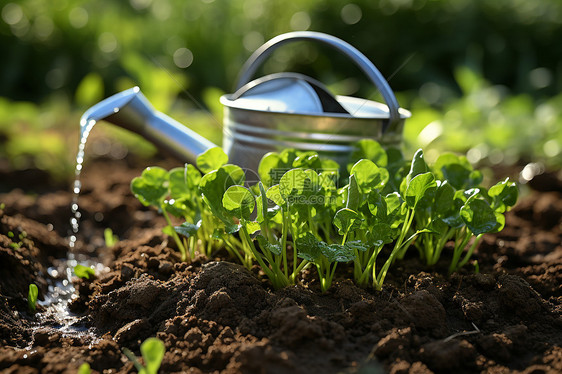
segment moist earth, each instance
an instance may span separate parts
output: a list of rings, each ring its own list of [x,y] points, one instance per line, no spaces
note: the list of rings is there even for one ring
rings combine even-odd
[[[74,373],[87,361],[93,372],[124,373],[137,371],[121,349],[128,348],[140,357],[139,346],[146,338],[156,336],[165,343],[166,352],[159,372],[166,373],[471,373],[561,373],[562,365],[562,184],[554,174],[538,178],[524,188],[524,193],[516,207],[506,215],[506,227],[501,233],[485,236],[475,255],[479,272],[472,264],[448,277],[448,251],[434,268],[421,263],[412,249],[404,260],[392,267],[382,292],[355,287],[341,268],[331,289],[322,294],[314,272],[306,273],[300,285],[273,290],[257,268],[250,271],[230,260],[220,250],[210,258],[198,257],[190,263],[181,262],[175,245],[160,232],[165,222],[155,211],[144,207],[130,194],[129,183],[145,166],[131,159],[115,160],[100,158],[85,165],[79,202],[82,215],[78,243],[72,254],[80,261],[98,264],[95,278],[88,279],[71,278],[76,291],[67,308],[66,320],[53,312],[48,302],[41,302],[35,315],[28,311],[27,292],[30,282],[39,286],[39,300],[45,300],[56,281],[64,282],[64,264],[70,250],[68,243],[71,196],[69,185],[53,182],[39,169],[16,172],[0,165],[0,371],[4,373]],[[103,230],[109,227],[120,240],[110,248],[104,246]],[[169,168],[176,165],[169,160],[159,160],[158,165]]]

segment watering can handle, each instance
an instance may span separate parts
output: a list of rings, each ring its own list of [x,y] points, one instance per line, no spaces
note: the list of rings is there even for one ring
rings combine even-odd
[[[354,47],[342,40],[333,36],[319,32],[305,31],[297,31],[279,35],[268,41],[255,51],[246,62],[242,68],[242,72],[239,79],[236,87],[236,91],[249,82],[259,67],[271,54],[277,48],[286,43],[295,41],[308,40],[317,41],[328,45],[343,53],[347,56],[368,76],[371,81],[380,91],[389,109],[390,118],[389,125],[396,123],[401,119],[398,111],[399,105],[393,92],[385,79],[380,72],[367,57]]]

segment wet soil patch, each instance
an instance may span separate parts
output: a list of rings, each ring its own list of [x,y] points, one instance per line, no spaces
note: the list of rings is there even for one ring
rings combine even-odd
[[[157,335],[167,346],[160,372],[216,373],[425,373],[503,373],[507,372],[548,373],[562,372],[562,190],[553,187],[530,191],[507,216],[506,228],[499,234],[485,236],[476,254],[481,273],[468,266],[459,273],[447,277],[447,255],[433,268],[425,267],[412,252],[392,269],[382,292],[358,288],[341,273],[331,290],[322,295],[314,274],[309,274],[303,284],[275,291],[257,274],[216,254],[213,259],[197,258],[191,263],[182,263],[174,246],[159,230],[166,224],[155,212],[143,207],[129,192],[129,181],[147,166],[133,167],[130,162],[101,159],[86,165],[79,204],[83,216],[76,256],[95,257],[102,264],[96,278],[88,280],[72,279],[77,293],[69,307],[81,329],[70,331],[56,321],[45,317],[48,311],[40,305],[35,316],[27,311],[27,290],[30,283],[38,284],[42,300],[55,280],[51,268],[67,254],[71,196],[70,189],[28,188],[34,183],[31,169],[17,186],[8,169],[0,171],[11,183],[2,185],[0,219],[0,372],[51,373],[75,372],[82,363],[89,362],[93,372],[123,373],[136,371],[121,349],[126,346],[138,355],[141,341]],[[110,227],[120,240],[111,248],[104,247],[103,230]],[[38,183],[45,183],[44,174],[38,171]]]

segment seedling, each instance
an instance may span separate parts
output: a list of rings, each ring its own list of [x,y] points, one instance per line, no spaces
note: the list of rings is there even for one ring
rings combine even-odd
[[[150,167],[132,182],[133,193],[145,204],[157,206],[170,224],[166,231],[179,242],[178,233],[188,240],[191,256],[196,238],[210,248],[215,244],[222,246],[248,269],[257,263],[276,289],[297,283],[304,268],[315,266],[319,276],[321,290],[326,291],[333,281],[338,263],[352,263],[355,282],[362,286],[371,285],[379,291],[391,266],[403,258],[413,243],[428,266],[437,263],[447,243],[452,242],[454,247],[449,272],[455,272],[469,261],[483,234],[501,230],[505,222],[503,214],[517,201],[517,186],[507,179],[487,189],[481,186],[482,174],[472,169],[466,158],[444,153],[431,167],[425,162],[423,151],[418,149],[411,161],[406,161],[398,149],[385,150],[373,140],[362,140],[351,156],[352,162],[344,170],[348,177],[341,179],[341,166],[330,160],[324,160],[314,152],[302,152],[290,149],[266,154],[261,160],[258,170],[261,182],[247,187],[243,170],[237,166],[228,164],[228,158],[220,148],[210,149],[198,158],[197,164],[204,176],[191,165],[169,171]],[[172,227],[168,212],[186,221],[179,226]]]
[[[145,365],[143,366],[129,349],[125,348],[122,349],[124,354],[131,360],[137,369],[139,374],[156,374],[160,366],[165,353],[165,348],[164,344],[160,339],[153,337],[147,339],[141,344],[140,349]]]
[[[454,244],[453,255],[449,269],[450,273],[456,271],[468,262],[480,240],[483,234],[500,231],[506,222],[503,213],[510,209],[516,202],[518,193],[515,183],[507,179],[490,188],[491,193],[478,184],[483,180],[480,171],[475,171],[465,158],[450,154],[442,154],[430,169],[424,161],[422,156],[419,160],[420,167],[426,169],[428,174],[432,174],[436,181],[436,188],[428,194],[417,210],[415,226],[419,229],[425,228],[427,231],[421,235],[421,240],[415,244],[421,255],[428,265],[436,264],[447,242],[452,240]],[[463,251],[474,236],[473,242],[461,260]]]
[[[9,245],[12,249],[16,250],[20,249],[23,244],[23,240],[27,237],[27,233],[23,231],[17,235],[18,239],[17,243],[16,241],[12,241]],[[10,239],[14,240],[16,236],[15,233],[9,230],[7,234]]]
[[[78,370],[78,374],[89,374],[91,373],[91,369],[89,363],[85,362],[82,364],[81,364]]]
[[[90,277],[95,277],[95,271],[93,268],[79,264],[77,264],[74,268],[74,272],[79,278],[86,279],[90,279]]]
[[[38,287],[34,284],[33,283],[29,285],[28,294],[28,305],[29,309],[33,314],[34,312],[35,314],[38,297]]]
[[[107,247],[111,247],[115,245],[119,240],[118,236],[114,235],[112,230],[111,228],[107,228],[104,230],[104,234],[105,246]]]

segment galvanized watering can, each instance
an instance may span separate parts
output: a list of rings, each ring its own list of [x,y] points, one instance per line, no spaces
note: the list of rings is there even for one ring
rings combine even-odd
[[[220,100],[225,109],[223,132],[223,148],[229,157],[229,162],[256,172],[261,157],[268,152],[291,148],[316,151],[320,154],[345,164],[353,148],[353,143],[364,138],[374,139],[385,145],[399,145],[405,119],[410,117],[410,112],[400,108],[393,92],[377,68],[358,50],[344,41],[326,34],[315,32],[302,31],[283,34],[272,39],[256,50],[244,65],[234,93],[222,96]],[[310,40],[328,45],[347,56],[358,66],[381,93],[386,104],[353,97],[332,95],[322,83],[301,74],[291,73],[277,73],[250,81],[257,70],[275,49],[288,42]],[[166,115],[155,110],[140,91],[138,86],[110,97],[87,110],[82,117],[80,126],[85,127],[93,121],[105,120],[142,135],[156,145],[169,151],[181,160],[193,163],[198,155],[216,145]]]

